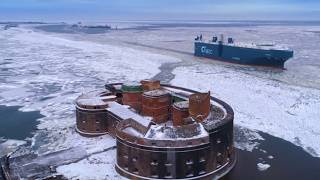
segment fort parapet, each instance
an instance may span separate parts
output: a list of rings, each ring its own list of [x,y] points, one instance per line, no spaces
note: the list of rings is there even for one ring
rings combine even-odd
[[[216,98],[210,96],[210,92],[201,93],[184,88],[160,84],[159,81],[145,80],[140,83],[121,84],[123,83],[107,84],[105,90],[101,92],[94,92],[81,96],[76,100],[77,114],[77,131],[81,134],[87,136],[95,136],[107,133],[116,138],[117,144],[117,158],[115,166],[118,173],[130,179],[209,179],[222,177],[226,174],[234,167],[236,160],[236,155],[234,147],[233,132],[233,122],[234,116],[232,108],[224,102]]]

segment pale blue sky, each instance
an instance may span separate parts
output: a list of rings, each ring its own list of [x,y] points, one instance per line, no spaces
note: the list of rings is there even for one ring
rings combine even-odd
[[[120,20],[240,20],[244,19],[257,20],[320,20],[320,0],[0,0],[0,20],[38,20],[43,21],[47,20],[54,21],[72,21],[76,20],[91,21]]]

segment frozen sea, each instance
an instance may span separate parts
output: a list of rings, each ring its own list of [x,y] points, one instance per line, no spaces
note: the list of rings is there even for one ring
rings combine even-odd
[[[320,51],[320,23],[286,22],[204,22],[200,23],[190,22],[177,23],[167,22],[123,22],[119,23],[113,22],[119,29],[100,33],[89,33],[78,30],[70,31],[68,24],[24,25],[6,30],[0,30],[0,105],[9,106],[19,106],[19,112],[32,112],[39,111],[36,130],[32,130],[33,136],[26,139],[27,143],[13,140],[12,136],[0,132],[0,149],[15,150],[20,145],[17,154],[32,152],[42,154],[75,147],[83,147],[88,157],[78,162],[59,166],[56,171],[70,179],[122,179],[113,169],[115,149],[109,148],[115,146],[115,140],[108,136],[88,139],[80,136],[74,131],[75,119],[73,100],[80,94],[95,89],[102,88],[106,82],[131,81],[147,78],[158,78],[165,82],[201,91],[211,91],[213,95],[229,103],[235,111],[235,134],[236,146],[239,150],[239,163],[226,179],[302,179],[313,179],[320,176]],[[192,56],[194,36],[201,33],[206,37],[221,33],[234,37],[236,41],[261,43],[272,42],[285,45],[294,50],[296,56],[285,64],[285,70],[232,64]],[[89,171],[82,171],[82,169],[92,169]]]

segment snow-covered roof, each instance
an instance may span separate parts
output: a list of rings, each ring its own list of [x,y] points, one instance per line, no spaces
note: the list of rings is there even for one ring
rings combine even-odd
[[[136,121],[142,125],[146,127],[148,127],[152,119],[151,117],[143,116],[140,115],[136,113],[131,110],[130,110],[128,106],[124,106],[116,102],[111,101],[113,102],[108,102],[108,106],[107,110],[111,112],[121,118],[125,120],[126,119],[130,119],[130,118]]]
[[[189,101],[180,101],[182,102],[178,102],[174,103],[174,106],[181,109],[185,109],[189,108]]]
[[[194,129],[191,130],[187,128],[171,126],[157,125],[152,125],[147,133],[146,132],[145,138],[157,140],[172,140],[177,139],[175,140],[187,139],[191,139],[205,137],[209,135],[207,131],[204,128],[202,124],[198,123],[196,125],[195,123]]]
[[[107,103],[101,99],[99,98],[90,98],[88,99],[78,99],[77,102],[78,105],[82,105],[86,106],[84,105],[91,106],[103,106],[107,105]]]
[[[167,91],[162,89],[159,89],[155,90],[144,92],[144,95],[151,96],[151,97],[158,96],[162,96],[167,95],[170,93]]]
[[[133,136],[141,138],[143,137],[143,134],[141,133],[136,129],[132,127],[128,127],[124,129],[123,128],[123,132],[124,132]]]

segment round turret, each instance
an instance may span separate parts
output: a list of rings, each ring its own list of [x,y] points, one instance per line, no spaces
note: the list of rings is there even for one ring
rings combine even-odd
[[[210,96],[210,92],[206,93],[201,93],[184,88],[166,85],[161,85],[156,81],[146,81],[141,84],[123,84],[119,83],[106,85],[109,91],[101,93],[94,92],[80,96],[76,101],[77,109],[77,130],[80,134],[101,135],[107,133],[116,138],[117,144],[117,158],[115,166],[118,173],[130,179],[216,179],[221,177],[230,171],[235,164],[236,160],[233,138],[233,112],[230,106],[220,100]]]

